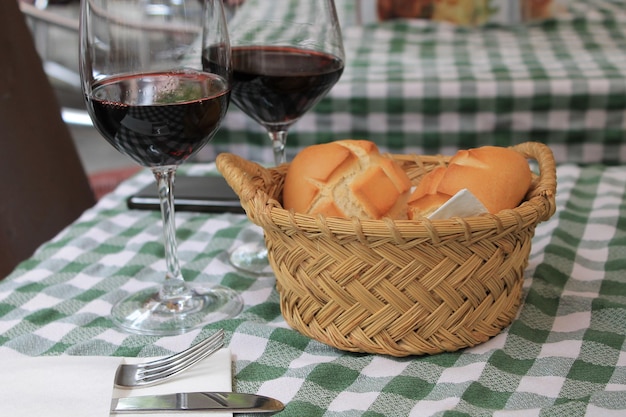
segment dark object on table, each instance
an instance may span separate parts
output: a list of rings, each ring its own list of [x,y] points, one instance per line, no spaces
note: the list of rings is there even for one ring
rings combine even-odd
[[[177,176],[175,182],[175,211],[188,211],[218,213],[228,212],[233,213],[245,213],[238,196],[228,185],[223,177]],[[130,209],[160,210],[159,201],[156,184],[152,183],[145,187],[137,193],[128,198],[127,204]]]
[[[85,210],[95,203],[94,197],[69,132],[62,120],[58,104],[43,68],[24,18],[16,1],[1,1],[0,14],[4,18],[0,30],[0,52],[3,58],[0,68],[0,130],[2,134],[2,151],[0,157],[0,245],[0,279],[7,275],[19,262],[29,257],[40,244],[56,235],[60,230],[73,221]]]

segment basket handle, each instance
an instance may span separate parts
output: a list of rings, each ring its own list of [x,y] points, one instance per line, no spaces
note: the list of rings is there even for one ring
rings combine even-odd
[[[248,208],[258,191],[269,189],[273,184],[273,179],[269,170],[258,164],[230,153],[220,153],[216,159],[216,164],[217,168],[224,177],[229,185],[239,197],[242,205],[247,212],[250,212]]]
[[[538,177],[534,178],[528,197],[528,199],[538,196],[544,197],[549,205],[542,220],[547,220],[555,213],[556,209],[555,199],[557,183],[556,166],[552,151],[547,145],[537,142],[525,142],[511,147],[513,149],[522,154],[525,158],[537,161],[539,169],[539,173]]]

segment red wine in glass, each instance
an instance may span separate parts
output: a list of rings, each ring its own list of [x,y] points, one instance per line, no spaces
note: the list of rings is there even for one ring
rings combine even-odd
[[[231,99],[236,106],[265,129],[271,141],[275,166],[287,162],[286,143],[289,129],[295,123],[327,94],[340,78],[344,69],[344,50],[339,21],[333,0],[246,0],[230,7],[228,24],[231,49],[232,83]],[[241,270],[257,275],[266,275],[274,273],[268,263],[267,248],[257,240],[239,246],[230,255],[231,264]],[[211,54],[203,54],[211,61]]]
[[[212,138],[228,108],[228,84],[223,78],[211,73],[186,71],[182,72],[150,73],[127,75],[109,78],[94,85],[92,94],[86,98],[95,125],[109,143],[119,151],[129,156],[142,165],[151,167],[155,166],[178,165],[187,159],[201,148]]]
[[[163,13],[153,14],[144,0],[89,0],[81,2],[79,53],[81,84],[88,112],[95,126],[105,139],[119,151],[151,170],[157,183],[163,232],[165,270],[162,285],[131,292],[113,304],[110,318],[119,328],[131,333],[164,336],[180,334],[239,314],[243,307],[243,301],[238,293],[229,287],[201,282],[189,283],[185,281],[177,253],[174,201],[174,183],[177,168],[211,140],[228,108],[232,77],[230,44],[222,0],[175,0]],[[202,52],[212,50],[211,60],[217,64],[215,71],[206,71],[202,65]]]
[[[321,52],[294,47],[272,46],[241,46],[232,48],[233,82],[231,98],[240,109],[268,129],[283,130],[296,121],[324,97],[340,78],[344,67],[343,61],[337,57]]]
[[[341,77],[344,67],[344,61],[331,54],[290,46],[237,46],[232,48],[233,81],[231,99],[242,111],[266,128],[273,140],[276,165],[285,161],[284,146],[288,128],[322,99]],[[253,244],[239,247],[231,255],[231,263],[237,267],[252,273],[263,274],[269,272],[266,248]]]

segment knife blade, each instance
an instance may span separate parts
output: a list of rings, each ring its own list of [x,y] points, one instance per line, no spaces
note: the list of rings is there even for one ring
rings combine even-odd
[[[127,413],[151,413],[181,411],[221,411],[235,413],[266,413],[271,414],[284,410],[284,403],[269,397],[252,394],[224,392],[190,392],[161,395],[151,395],[120,398],[113,399],[111,403],[111,412],[120,414]]]

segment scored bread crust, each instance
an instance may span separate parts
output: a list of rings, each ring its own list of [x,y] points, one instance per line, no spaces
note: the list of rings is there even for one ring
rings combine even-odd
[[[409,218],[415,218],[419,216],[426,216],[462,189],[468,189],[487,209],[491,213],[497,213],[502,210],[517,207],[525,196],[531,184],[532,176],[528,162],[521,154],[509,148],[493,146],[484,146],[477,148],[459,151],[450,159],[447,167],[438,167],[423,177],[409,199]]]
[[[386,216],[397,220],[406,218],[406,206],[411,186],[408,176],[395,161],[380,154],[377,147],[373,142],[364,140],[341,140],[324,144],[310,146],[299,152],[291,163],[287,172],[283,189],[283,207],[304,214],[322,214],[326,216],[349,217],[358,217],[364,219],[380,219]]]

